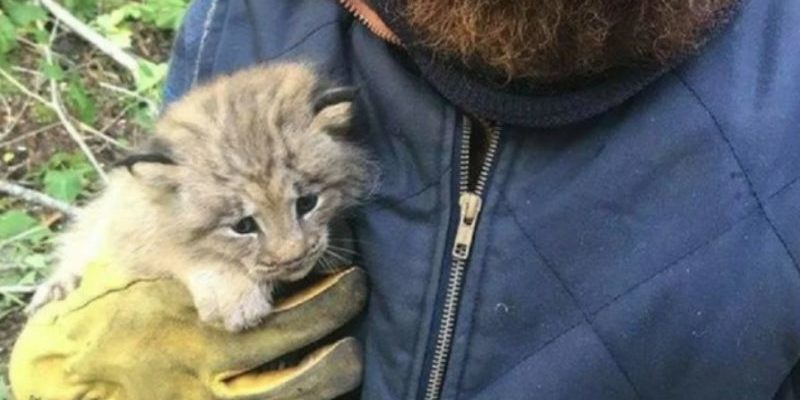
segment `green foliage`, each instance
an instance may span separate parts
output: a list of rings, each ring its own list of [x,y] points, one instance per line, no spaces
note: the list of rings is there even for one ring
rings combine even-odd
[[[42,20],[46,17],[46,12],[40,7],[29,2],[24,2],[12,0],[2,0],[0,4],[2,4],[3,8],[7,13],[11,21],[18,27],[27,27],[33,25],[34,22]]]
[[[144,93],[155,88],[163,81],[166,76],[167,70],[167,63],[156,64],[145,60],[140,62],[138,68],[135,79],[136,81],[137,91]]]
[[[44,188],[45,193],[60,200],[70,203],[74,203],[96,178],[96,174],[92,167],[81,152],[69,153],[60,152],[54,154],[43,166],[33,172],[32,177],[41,183]]]
[[[126,48],[131,46],[132,31],[130,23],[136,21],[164,30],[177,30],[188,4],[188,0],[145,0],[137,3],[130,2],[97,17],[94,21],[94,25],[107,37],[121,47]]]
[[[97,108],[95,102],[90,95],[81,80],[76,77],[69,80],[65,95],[65,101],[69,109],[75,113],[80,121],[85,123],[88,125],[92,125],[97,118]]]
[[[25,2],[12,0],[0,0],[0,61],[5,61],[5,55],[17,47],[17,36],[20,34],[31,33],[37,30],[35,22],[42,20],[46,17],[45,11],[40,7],[29,2]]]
[[[44,105],[36,103],[31,106],[31,117],[33,121],[39,124],[45,125],[56,121],[58,117],[52,109]]]
[[[44,179],[45,192],[54,198],[71,203],[75,201],[83,190],[83,183],[79,172],[72,170],[52,170],[46,172]]]
[[[64,7],[71,11],[71,13],[81,20],[90,20],[97,16],[98,8],[98,0],[65,0],[61,3],[65,6]]]
[[[0,214],[0,240],[8,239],[21,234],[29,230],[37,225],[37,220],[24,211],[18,210],[11,210]]]
[[[85,179],[86,175],[94,172],[91,166],[85,158],[83,154],[79,152],[74,152],[70,153],[66,152],[58,152],[53,154],[42,167],[38,169],[38,175],[40,176],[48,170],[53,170],[74,169],[79,171]]]
[[[43,58],[39,61],[39,68],[42,73],[49,79],[53,79],[58,81],[62,80],[65,76],[65,72],[58,63],[49,62]]]
[[[108,13],[100,15],[92,22],[105,37],[109,39],[117,45],[123,48],[129,48],[131,44],[132,31],[129,22],[131,20],[139,19],[141,15],[137,3],[129,3],[113,10]]]
[[[9,18],[0,9],[0,56],[5,54],[12,50],[16,47],[16,39],[15,28],[13,24]]]
[[[177,30],[185,12],[188,2],[185,0],[144,0],[140,5],[142,22],[151,23],[160,29],[169,30]]]

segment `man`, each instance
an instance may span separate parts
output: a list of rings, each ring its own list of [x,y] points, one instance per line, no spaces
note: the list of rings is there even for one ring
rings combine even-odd
[[[800,183],[800,15],[800,2],[775,0],[584,0],[479,0],[243,1],[198,0],[193,3],[175,45],[165,98],[172,102],[196,83],[257,63],[285,60],[311,61],[335,81],[360,87],[354,133],[379,159],[384,174],[379,192],[353,221],[361,259],[370,276],[371,292],[363,324],[365,370],[362,399],[800,399],[800,372],[792,372],[800,356]]]

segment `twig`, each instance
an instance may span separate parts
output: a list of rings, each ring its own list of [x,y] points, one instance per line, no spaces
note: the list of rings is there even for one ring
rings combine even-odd
[[[0,76],[3,77],[24,94],[30,97],[51,108],[54,108],[50,102],[31,90],[24,86],[4,69],[0,67]]]
[[[45,99],[36,93],[32,91],[23,85],[5,70],[0,66],[0,75],[8,81],[24,94],[36,100],[52,110],[57,112],[55,105],[52,102]],[[121,148],[127,148],[117,141],[94,128],[82,122],[77,123],[81,129],[97,136],[102,139],[112,143]]]
[[[0,133],[0,139],[4,138],[12,131],[15,124],[15,119],[12,114],[11,106],[5,95],[0,94],[0,101],[3,105],[6,111],[4,121],[5,127],[2,133]]]
[[[82,151],[96,171],[103,182],[107,183],[108,179],[102,168],[89,147],[85,142],[81,135],[70,120],[65,111],[62,103],[57,81],[51,77],[49,80],[51,102],[52,106],[63,126],[69,135]],[[55,39],[58,28],[57,22],[53,27],[50,38],[50,44],[46,46],[42,44],[41,48],[44,54],[47,63],[51,64],[53,61],[52,52],[50,46]]]
[[[63,108],[56,82],[55,80],[50,80],[50,90],[52,102],[55,111],[62,124],[72,139],[79,147],[96,171],[103,182],[107,183],[108,179],[105,173],[89,147],[85,142],[81,135],[75,127],[70,121]]]
[[[27,111],[32,99],[26,98],[24,103],[20,110],[17,114],[13,119],[8,127],[6,128],[7,130],[2,137],[3,138],[10,134],[22,119],[24,115]]]
[[[125,150],[129,149],[129,146],[125,145],[114,138],[109,136],[104,133],[110,126],[103,127],[101,130],[97,130],[97,129],[91,126],[79,121],[78,125],[81,130],[88,132],[93,135],[121,149]]]
[[[61,125],[58,123],[52,123],[22,134],[18,136],[0,143],[0,148],[9,146],[24,140],[31,136],[33,136],[43,132],[47,131]]]
[[[55,18],[61,22],[71,30],[131,72],[135,76],[138,70],[138,62],[135,57],[121,49],[112,42],[101,35],[75,17],[67,10],[52,0],[40,0],[40,2]]]
[[[32,285],[11,285],[7,286],[0,286],[0,294],[25,294],[32,293],[36,290],[36,286]]]
[[[27,74],[34,76],[38,78],[43,78],[44,74],[39,71],[15,65],[16,66],[11,66],[11,70],[17,72],[19,72]]]
[[[150,110],[153,111],[157,110],[157,106],[154,101],[140,94],[118,86],[105,82],[100,81],[99,85],[104,88],[135,99],[145,103]]]
[[[68,204],[32,189],[29,189],[9,181],[0,178],[0,191],[28,202],[33,203],[57,210],[72,218],[76,215],[76,208]]]

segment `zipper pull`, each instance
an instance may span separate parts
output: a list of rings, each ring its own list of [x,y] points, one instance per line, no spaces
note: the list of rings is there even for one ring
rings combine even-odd
[[[461,260],[465,260],[469,257],[471,246],[473,242],[478,217],[480,213],[482,205],[482,200],[480,196],[471,192],[462,192],[459,197],[460,215],[460,219],[456,234],[452,255],[456,259]]]

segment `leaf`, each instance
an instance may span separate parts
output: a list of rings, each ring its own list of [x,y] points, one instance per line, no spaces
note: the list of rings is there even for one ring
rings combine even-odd
[[[2,5],[4,10],[14,24],[20,27],[25,27],[36,21],[45,19],[47,15],[43,9],[37,5],[10,0],[3,0]]]
[[[135,77],[137,91],[142,92],[155,87],[159,85],[166,76],[167,70],[167,64],[165,63],[155,64],[145,60],[140,62]]]
[[[59,64],[55,63],[47,62],[46,60],[42,59],[40,63],[40,70],[48,79],[52,79],[58,81],[62,80],[65,75],[64,71]]]
[[[19,285],[31,285],[36,283],[37,279],[37,273],[36,271],[33,271],[29,272],[24,276],[16,283]]]
[[[12,50],[16,47],[16,35],[14,26],[9,18],[0,10],[0,55],[7,53]]]
[[[45,192],[50,195],[65,202],[71,203],[75,201],[83,189],[83,183],[79,172],[71,168],[66,170],[50,170],[45,173],[44,180]]]
[[[131,110],[133,121],[139,126],[146,132],[153,132],[155,123],[155,117],[150,111],[148,107],[139,107]]]
[[[49,263],[49,258],[43,254],[37,254],[32,254],[27,256],[23,258],[23,263],[27,266],[34,269],[42,270],[47,268]]]
[[[37,220],[23,211],[19,210],[11,210],[0,214],[0,239],[6,239],[24,232],[34,227],[38,224]]]
[[[95,103],[88,95],[83,85],[80,80],[75,79],[69,82],[66,93],[66,104],[77,113],[79,120],[89,125],[93,124],[97,116],[97,111]]]
[[[68,169],[73,170],[79,174],[83,180],[88,180],[92,179],[95,172],[92,167],[81,152],[78,151],[74,152],[57,152],[50,156],[46,163],[36,166],[33,170],[29,172],[28,177],[34,179],[43,183],[45,175],[51,170],[64,170]]]
[[[142,5],[142,21],[154,24],[157,28],[167,30],[177,30],[185,12],[188,4],[185,0],[145,0]]]
[[[37,26],[33,26],[32,28],[26,29],[23,31],[28,31],[33,37],[36,43],[43,45],[48,45],[50,38],[50,32]]]
[[[63,4],[69,10],[76,16],[80,19],[85,21],[90,20],[97,14],[97,0],[65,0]]]
[[[42,244],[47,240],[50,239],[53,233],[48,227],[41,225],[26,232],[24,239],[26,241],[26,245],[35,246]]]
[[[102,34],[121,48],[131,48],[132,32],[127,21],[130,19],[138,19],[141,14],[138,3],[129,3],[118,8],[109,13],[100,15],[94,20],[94,25],[99,29]]]

